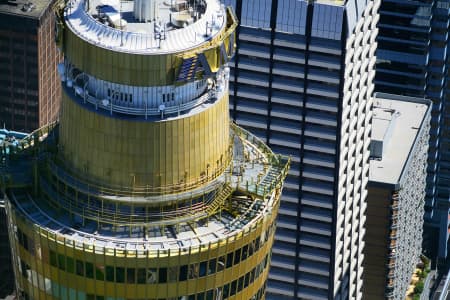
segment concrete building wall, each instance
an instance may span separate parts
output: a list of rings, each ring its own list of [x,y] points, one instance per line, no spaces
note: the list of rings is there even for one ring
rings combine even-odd
[[[40,27],[37,34],[38,52],[38,85],[39,107],[39,128],[58,119],[61,100],[61,87],[57,70],[57,64],[62,61],[63,55],[57,48],[55,41],[55,16],[53,10],[49,9],[44,14],[41,20]]]
[[[439,257],[443,263],[446,259],[448,250],[449,208],[449,170],[450,150],[448,127],[449,106],[447,104],[450,90],[448,86],[449,48],[450,1],[399,1],[383,0],[380,11],[377,59],[376,91],[416,97],[424,97],[433,101],[433,109],[431,125],[428,163],[427,192],[425,211],[425,227],[424,246],[428,256],[435,258]]]
[[[276,1],[223,1],[235,6],[240,23],[237,36],[237,50],[230,77],[230,110],[232,118],[270,144],[273,151],[292,156],[291,168],[284,186],[268,284],[268,299],[335,299],[360,298],[362,283],[362,255],[366,203],[371,113],[375,57],[375,44],[378,1],[346,2],[315,2],[282,0]]]
[[[398,194],[398,230],[391,225],[391,243],[395,240],[395,260],[388,263],[395,263],[394,267],[388,267],[388,271],[386,295],[389,299],[404,299],[406,291],[408,287],[413,273],[422,251],[422,246],[424,205],[426,181],[426,174],[428,143],[429,142],[430,116],[428,116],[424,122],[425,125],[417,139],[415,150],[412,154],[408,165],[402,176],[401,184]],[[394,203],[393,206],[392,220],[395,221],[395,215],[396,211]],[[397,196],[395,190],[393,193],[393,200]]]
[[[29,132],[39,127],[57,119],[59,110],[61,92],[57,70],[57,64],[61,61],[62,57],[54,42],[55,20],[51,5],[46,8],[40,17],[32,18],[25,15],[11,15],[0,10],[0,123],[9,129]]]
[[[405,299],[407,290],[410,284],[412,276],[422,252],[423,217],[424,213],[428,145],[429,141],[431,102],[423,99],[416,100],[405,97],[398,97],[394,100],[379,99],[377,94],[377,106],[374,110],[374,138],[381,133],[390,132],[393,136],[386,136],[382,141],[387,148],[386,152],[382,157],[372,158],[368,193],[366,247],[364,251],[364,278],[363,299],[391,299],[400,300]],[[388,110],[393,114],[394,118],[387,122],[386,115],[381,114]]]
[[[365,284],[363,288],[364,299],[372,300],[379,299],[383,299],[385,295],[386,279],[386,264],[388,260],[388,239],[390,223],[391,194],[390,190],[374,187],[369,187],[367,203],[366,237],[364,269],[364,280]]]

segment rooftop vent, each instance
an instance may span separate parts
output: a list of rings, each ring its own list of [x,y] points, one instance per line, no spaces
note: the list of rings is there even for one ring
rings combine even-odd
[[[29,3],[24,4],[21,9],[24,12],[31,12],[35,7],[35,5],[31,2],[27,2]]]
[[[379,107],[374,106],[373,115],[372,136],[370,144],[370,154],[372,158],[381,160],[389,142],[393,131],[396,125],[397,118],[400,116],[400,112],[395,110],[395,109]]]

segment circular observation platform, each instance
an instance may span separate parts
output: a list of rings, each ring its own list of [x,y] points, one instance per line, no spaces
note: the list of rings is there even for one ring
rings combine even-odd
[[[140,0],[130,1],[72,0],[66,8],[64,16],[68,28],[81,38],[99,47],[130,53],[162,54],[166,53],[185,52],[214,39],[226,28],[226,14],[225,7],[217,0],[189,0],[185,1],[173,0],[160,0],[146,1]]]
[[[47,161],[43,159],[38,167],[39,194],[33,195],[26,189],[10,189],[7,194],[9,199],[6,204],[10,225],[10,235],[13,239],[13,253],[17,253],[14,262],[16,266],[20,289],[29,295],[42,295],[31,297],[49,299],[68,298],[66,293],[71,290],[80,297],[106,297],[116,299],[214,299],[260,299],[264,293],[264,283],[267,277],[276,219],[283,179],[287,174],[288,161],[274,154],[258,138],[232,124],[233,140],[233,162],[224,174],[215,180],[223,187],[211,199],[205,194],[201,197],[201,201],[170,208],[154,209],[152,195],[139,194],[127,199],[111,199],[111,193],[103,187],[91,185],[84,190],[79,187],[84,183],[81,179],[44,169]]]
[[[94,110],[101,114],[108,114],[115,118],[156,121],[172,120],[178,117],[188,117],[206,109],[228,94],[230,67],[223,67],[207,80],[203,79],[189,82],[182,85],[136,87],[106,82],[100,80],[81,72],[74,76],[74,71],[67,71],[66,83],[63,87],[65,96],[90,110]]]

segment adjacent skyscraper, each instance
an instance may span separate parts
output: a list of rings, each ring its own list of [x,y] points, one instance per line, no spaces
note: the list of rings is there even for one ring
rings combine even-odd
[[[450,108],[447,102],[450,96],[448,76],[449,62],[449,52],[450,4],[449,0],[437,1],[402,1],[383,0],[380,10],[380,15],[377,60],[376,91],[415,97],[424,97],[433,101],[428,164],[427,195],[425,210],[425,250],[430,257],[437,258],[444,264],[448,253],[448,246],[450,223],[449,213],[450,205],[449,181],[450,177],[450,150],[448,121]]]
[[[368,173],[374,71],[379,1],[360,1],[228,0],[224,3],[235,6],[240,25],[237,31],[237,49],[230,76],[230,113],[239,125],[244,126],[269,144],[274,151],[292,156],[292,163],[283,193],[273,251],[267,299],[362,299],[362,270]]]
[[[2,299],[14,293],[14,276],[12,276],[13,272],[11,257],[11,249],[8,237],[8,230],[7,217],[5,207],[5,199],[3,191],[1,187],[3,182],[4,177],[1,175],[5,173],[7,168],[5,153],[7,147],[17,144],[19,139],[25,138],[27,134],[11,131],[4,129],[0,129],[0,277],[0,298]]]
[[[409,97],[404,97],[378,93],[374,102],[369,183],[366,229],[366,246],[364,250],[364,276],[363,299],[405,299],[407,290],[410,284],[412,276],[422,251],[422,239],[427,160],[431,112],[431,101]]]
[[[0,127],[30,132],[35,129],[57,119],[59,111],[61,92],[57,71],[57,64],[61,61],[62,57],[54,42],[55,28],[55,18],[51,0],[38,0],[34,1],[13,0],[9,1],[0,1]]]
[[[0,297],[3,298],[12,293],[14,289],[14,279],[11,275],[12,270],[11,255],[8,239],[7,222],[7,218],[5,212],[3,199],[3,195],[0,195],[0,258],[0,275],[2,279],[0,282]]]
[[[1,178],[7,198],[6,203],[18,294],[27,299],[260,299],[264,297],[282,183],[287,172],[288,160],[276,155],[255,136],[229,122],[228,95],[229,70],[226,65],[234,50],[234,32],[238,22],[231,8],[227,9],[216,0],[178,1],[130,1],[105,4],[94,1],[77,0],[58,11],[61,21],[57,33],[65,54],[65,62],[58,67],[63,83],[62,111],[59,123],[40,129],[7,150],[12,153],[6,161],[11,171]],[[21,176],[15,176],[14,170],[22,170]]]

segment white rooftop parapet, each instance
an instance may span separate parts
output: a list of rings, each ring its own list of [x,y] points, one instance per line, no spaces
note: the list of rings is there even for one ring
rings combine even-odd
[[[65,17],[68,27],[79,36],[90,43],[106,48],[124,52],[135,53],[161,54],[185,51],[197,46],[209,40],[215,36],[226,26],[225,9],[218,0],[206,0],[207,6],[205,13],[195,22],[182,28],[165,27],[168,23],[169,19],[163,18],[154,22],[148,23],[143,23],[136,21],[136,23],[128,22],[126,28],[122,30],[108,26],[95,19],[91,14],[92,12],[86,10],[85,0],[76,0],[65,10]],[[157,32],[155,31],[156,25],[161,26],[161,30]],[[164,35],[164,39],[158,38],[161,34],[163,30]],[[123,11],[120,7],[117,11]],[[121,8],[123,4],[118,4]]]

